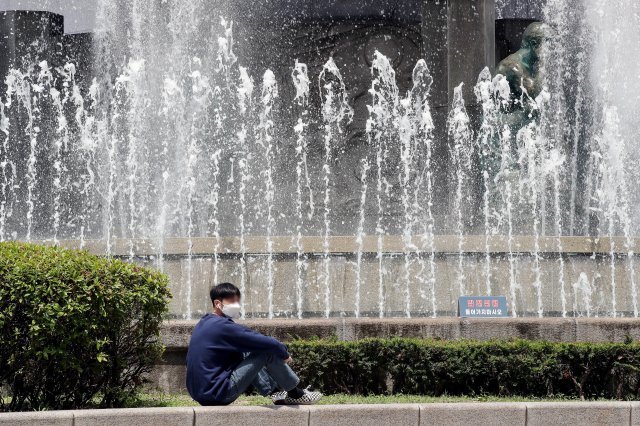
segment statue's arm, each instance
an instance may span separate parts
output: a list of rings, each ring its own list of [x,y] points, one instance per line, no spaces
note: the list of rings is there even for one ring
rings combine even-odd
[[[504,75],[508,82],[513,95],[518,96],[522,93],[523,78],[525,77],[524,69],[521,63],[514,57],[516,55],[512,55],[501,61],[496,70],[496,74]]]

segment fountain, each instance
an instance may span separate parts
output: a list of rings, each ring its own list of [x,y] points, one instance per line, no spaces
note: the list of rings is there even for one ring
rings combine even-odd
[[[245,16],[225,2],[136,0],[129,2],[97,0],[97,21],[92,47],[93,69],[70,57],[35,51],[6,69],[0,107],[0,238],[76,247],[158,268],[170,275],[174,297],[170,314],[174,318],[196,319],[208,309],[207,288],[219,281],[236,281],[244,295],[242,317],[407,317],[455,315],[458,295],[506,295],[513,316],[638,316],[635,256],[640,223],[632,213],[640,200],[640,194],[630,182],[638,175],[633,104],[640,93],[629,54],[639,43],[634,17],[640,10],[631,0],[622,0],[623,20],[602,2],[582,2],[575,8],[566,0],[548,0],[543,12],[545,24],[534,23],[525,31],[522,47],[495,67],[494,3],[486,0],[474,12],[456,0],[450,0],[449,9],[420,0],[402,5],[345,2],[344,9],[301,4],[299,8],[268,2]],[[273,13],[274,30],[268,34],[253,24],[262,14]],[[466,50],[464,34],[478,34]]]

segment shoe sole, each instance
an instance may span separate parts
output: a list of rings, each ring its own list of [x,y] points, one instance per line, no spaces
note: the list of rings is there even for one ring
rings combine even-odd
[[[286,400],[282,400],[282,403],[277,405],[312,405],[317,403],[322,397],[320,397],[314,401],[310,401],[294,402],[292,401],[290,402],[285,399]]]
[[[290,406],[297,405],[313,405],[317,403],[319,401],[309,402],[301,402],[291,403],[283,401],[277,401],[279,402],[275,405],[292,405]]]

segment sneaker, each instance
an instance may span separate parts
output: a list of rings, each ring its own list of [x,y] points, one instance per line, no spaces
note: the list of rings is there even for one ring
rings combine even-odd
[[[275,405],[283,405],[285,400],[287,396],[287,392],[285,391],[278,391],[271,394],[270,397]]]
[[[298,398],[292,398],[285,395],[285,399],[284,400],[283,405],[310,405],[314,404],[319,401],[323,394],[319,392],[315,391],[310,391],[308,386],[303,390],[304,394]]]

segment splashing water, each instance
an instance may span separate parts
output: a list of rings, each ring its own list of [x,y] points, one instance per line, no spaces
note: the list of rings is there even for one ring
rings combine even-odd
[[[305,189],[308,194],[308,200],[306,204],[310,207],[310,218],[313,214],[313,196],[308,169],[308,151],[307,140],[305,132],[309,124],[308,100],[310,92],[310,82],[307,65],[296,61],[292,75],[293,82],[296,89],[295,100],[302,110],[294,130],[297,136],[296,147],[296,214],[298,221],[295,240],[296,252],[296,307],[298,319],[303,317],[303,305],[304,275],[308,266],[302,242],[303,236],[303,221],[305,216],[303,213],[305,205],[304,193]]]
[[[362,173],[360,178],[362,185],[360,199],[360,211],[356,241],[357,245],[356,260],[356,284],[355,301],[354,314],[356,318],[360,317],[361,290],[363,286],[362,271],[362,265],[364,245],[364,240],[365,234],[364,229],[366,217],[365,214],[365,209],[367,197],[368,185],[368,174],[371,167],[366,159],[362,159]]]
[[[257,143],[264,149],[263,158],[265,162],[264,172],[266,216],[267,268],[267,300],[268,314],[269,318],[273,318],[274,312],[273,301],[274,279],[274,267],[273,233],[275,217],[273,212],[275,192],[273,176],[273,142],[273,128],[274,124],[272,115],[275,101],[278,96],[278,88],[273,71],[267,70],[264,75],[262,89],[262,110],[260,114],[260,135]]]
[[[464,256],[463,248],[465,237],[465,219],[464,204],[468,197],[465,193],[469,189],[467,180],[470,178],[472,166],[472,145],[473,135],[470,126],[470,120],[467,113],[462,93],[462,84],[454,89],[453,105],[449,115],[449,137],[452,142],[451,151],[451,157],[455,173],[455,190],[454,211],[456,215],[455,227],[458,240],[458,261],[457,280],[459,295],[466,295],[464,267]]]
[[[373,83],[370,92],[373,104],[369,106],[369,118],[367,122],[367,133],[369,140],[369,145],[376,147],[375,161],[377,173],[376,195],[378,215],[376,224],[378,271],[378,294],[379,318],[384,316],[385,297],[384,280],[385,271],[383,259],[383,244],[386,231],[384,219],[385,204],[390,196],[391,186],[385,175],[385,170],[387,166],[387,158],[392,138],[393,123],[396,116],[399,102],[398,88],[395,79],[395,73],[388,58],[376,50],[372,64]]]
[[[333,154],[336,135],[342,133],[342,123],[352,121],[353,111],[348,103],[346,88],[339,70],[333,59],[329,59],[323,67],[319,77],[319,85],[322,104],[321,108],[324,125],[324,159],[323,167],[324,197],[323,220],[324,224],[323,247],[323,273],[325,304],[325,316],[329,317],[331,313],[330,260],[330,249],[329,240],[331,233],[331,223],[330,219],[331,207],[331,186]]]
[[[640,203],[640,192],[628,183],[639,177],[635,109],[640,90],[633,60],[640,38],[636,33],[640,5],[624,0],[614,9],[603,0],[573,4],[565,0],[549,0],[544,14],[553,31],[544,52],[542,95],[532,100],[527,95],[518,100],[533,112],[525,126],[513,127],[509,81],[483,69],[473,90],[482,115],[477,122],[461,85],[454,91],[446,128],[436,128],[429,103],[432,80],[426,61],[417,61],[410,86],[398,79],[392,60],[376,50],[371,59],[371,81],[364,138],[357,139],[349,71],[337,59],[325,58],[314,66],[293,62],[287,72],[256,70],[264,75],[259,91],[253,87],[257,64],[245,64],[235,52],[233,22],[222,19],[215,25],[197,25],[209,5],[200,0],[187,3],[137,1],[128,3],[100,1],[94,77],[79,82],[77,64],[55,65],[36,59],[30,67],[8,72],[0,109],[0,240],[48,240],[57,245],[73,239],[81,247],[103,247],[104,255],[149,260],[179,283],[174,314],[191,319],[201,313],[193,299],[207,283],[199,269],[201,255],[212,259],[211,279],[237,278],[242,292],[266,301],[243,307],[242,316],[263,315],[272,318],[288,311],[301,319],[309,312],[327,317],[336,314],[333,302],[353,292],[353,305],[340,308],[350,315],[403,316],[450,314],[455,299],[475,287],[487,294],[507,293],[512,315],[580,315],[639,316],[635,260],[639,221],[633,213]],[[337,257],[355,260],[355,282],[340,288]],[[570,250],[591,236],[594,258]],[[322,292],[317,307],[308,291],[315,278]],[[334,253],[334,241],[347,241],[348,253]],[[448,258],[455,260],[455,274],[445,273]],[[181,247],[178,266],[169,248]],[[289,284],[285,260],[292,259]],[[351,198],[341,179],[350,180]],[[342,164],[354,169],[341,175]],[[310,89],[317,77],[319,93]],[[309,266],[318,258],[318,272]],[[482,253],[478,260],[467,250]]]

